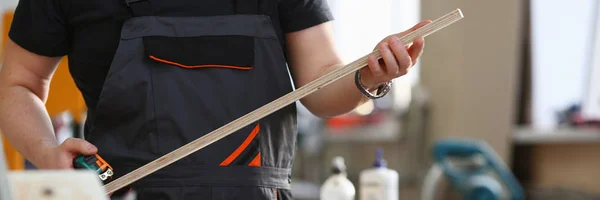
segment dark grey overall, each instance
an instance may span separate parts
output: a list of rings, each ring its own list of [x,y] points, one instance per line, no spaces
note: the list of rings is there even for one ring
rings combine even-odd
[[[233,120],[292,91],[292,86],[279,40],[268,16],[260,14],[257,0],[237,0],[235,14],[216,16],[202,16],[166,17],[153,15],[151,1],[142,0],[127,3],[133,14],[132,18],[124,22],[119,46],[104,84],[97,107],[90,110],[86,138],[98,147],[99,153],[114,168],[117,178],[220,127]],[[291,199],[290,178],[296,133],[296,110],[293,104],[203,149],[136,182],[112,196],[117,196],[132,188],[138,193],[138,199],[184,200],[189,199]]]

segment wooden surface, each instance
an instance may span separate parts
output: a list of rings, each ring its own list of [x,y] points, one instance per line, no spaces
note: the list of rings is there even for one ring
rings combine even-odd
[[[107,184],[105,187],[106,193],[112,193],[178,160],[207,146],[252,123],[314,92],[341,78],[351,74],[367,65],[367,59],[369,55],[366,55],[361,58],[343,67],[333,71],[321,77],[294,91],[283,96],[278,99],[259,108],[219,128],[206,135],[183,146],[143,166]],[[425,37],[463,18],[461,10],[457,9],[432,22],[400,38],[400,41],[404,44],[409,44],[418,37]],[[382,56],[375,50],[372,54],[379,58]]]
[[[574,194],[584,195],[593,195],[600,196],[600,167],[600,144],[600,130],[577,128],[560,128],[549,130],[534,129],[527,127],[521,127],[515,130],[514,138],[515,144],[515,173],[519,173],[519,178],[523,185],[536,190],[530,192],[541,197],[552,197],[552,199],[560,199],[566,195],[574,196]],[[594,198],[578,198],[581,199],[596,199]]]
[[[8,178],[11,185],[14,198],[14,200],[100,200],[104,200],[109,199],[103,190],[102,185],[98,178],[97,173],[90,171],[29,171],[12,172],[8,174]]]
[[[550,130],[538,130],[527,127],[521,127],[517,128],[513,136],[514,142],[521,145],[528,144],[562,144],[595,143],[600,144],[600,129],[571,128],[561,128]]]
[[[537,144],[532,147],[530,159],[530,169],[531,177],[530,184],[535,187],[551,189],[565,189],[584,192],[592,194],[600,195],[600,144],[587,143],[587,144],[577,143],[571,144]]]

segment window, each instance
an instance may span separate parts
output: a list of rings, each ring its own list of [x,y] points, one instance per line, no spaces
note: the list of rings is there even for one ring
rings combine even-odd
[[[343,60],[347,63],[351,62],[365,55],[373,50],[378,42],[388,35],[406,30],[420,21],[420,0],[371,0],[367,1],[349,0],[327,0],[336,19],[333,23],[335,39]],[[418,65],[406,78],[412,83],[418,82]]]
[[[595,11],[593,19],[593,24],[592,31],[594,31],[590,43],[592,45],[590,54],[590,63],[588,71],[588,77],[586,77],[585,96],[583,103],[582,111],[585,118],[600,120],[600,3],[596,2]]]
[[[401,32],[411,27],[420,21],[420,0],[371,0],[367,1],[351,0],[328,0],[329,5],[336,20],[333,23],[335,42],[344,62],[349,63],[369,53],[376,47],[377,43],[388,35]],[[402,109],[407,107],[411,97],[411,91],[410,86],[418,83],[419,71],[419,62],[411,71],[409,74],[396,80],[391,94],[394,98],[393,104],[395,108]]]
[[[564,1],[532,0],[531,4],[532,36],[532,81],[533,114],[532,125],[537,128],[555,128],[557,121],[557,112],[565,109],[572,104],[577,104],[582,102],[586,92],[589,69],[590,52],[594,22],[596,17],[596,0],[583,0],[570,2]]]

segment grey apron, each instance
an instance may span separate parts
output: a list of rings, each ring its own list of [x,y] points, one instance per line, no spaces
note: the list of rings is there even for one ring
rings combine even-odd
[[[147,0],[124,0],[131,10],[133,17],[124,22],[119,45],[108,73],[96,108],[90,108],[87,124],[86,138],[98,147],[99,153],[114,169],[117,178],[220,127],[233,120],[292,91],[292,84],[290,80],[284,54],[270,18],[260,14],[258,0],[237,0],[235,4],[235,14],[216,16],[165,17],[153,15],[151,2]],[[114,195],[118,196],[130,188],[136,191],[140,199],[291,199],[290,188],[291,169],[296,137],[296,109],[293,104],[217,142],[136,182]]]

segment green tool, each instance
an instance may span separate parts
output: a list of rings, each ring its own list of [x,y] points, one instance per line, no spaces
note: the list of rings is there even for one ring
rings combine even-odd
[[[103,159],[97,154],[93,154],[95,155],[86,156],[84,155],[80,155],[74,159],[73,165],[75,169],[86,169],[90,170],[95,171],[97,172],[99,177],[102,181],[106,181],[111,179],[114,174],[113,168]]]

